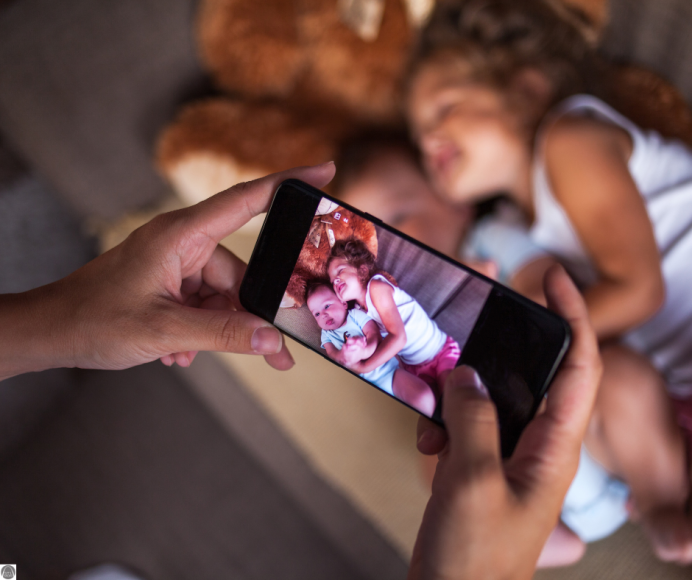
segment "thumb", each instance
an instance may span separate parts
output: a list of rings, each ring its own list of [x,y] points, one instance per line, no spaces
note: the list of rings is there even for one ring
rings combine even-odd
[[[218,242],[235,231],[258,214],[268,211],[270,203],[279,185],[285,180],[292,178],[302,180],[320,189],[330,182],[336,172],[334,162],[328,162],[320,165],[309,167],[300,167],[269,175],[250,182],[240,183],[203,201],[186,211],[193,217],[189,223],[190,231],[204,231],[209,237]]]
[[[496,409],[478,375],[470,366],[460,366],[451,373],[445,385],[442,413],[449,440],[449,452],[455,460],[463,463],[466,469],[472,469],[476,466],[501,465],[501,461],[498,423]]]
[[[209,310],[176,305],[164,330],[169,338],[166,347],[170,352],[201,351],[214,351],[245,354],[275,355],[282,350],[283,338],[280,332],[274,326],[254,315],[244,311],[218,310]]]

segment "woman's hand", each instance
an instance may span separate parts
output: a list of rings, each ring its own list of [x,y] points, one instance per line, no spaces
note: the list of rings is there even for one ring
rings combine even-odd
[[[542,548],[558,520],[563,499],[577,468],[581,443],[586,429],[601,373],[601,365],[596,340],[580,295],[562,268],[558,266],[551,269],[546,276],[545,290],[549,306],[569,321],[573,332],[572,347],[550,389],[546,409],[527,426],[511,458],[503,462],[500,455],[499,433],[495,408],[472,368],[461,367],[453,372],[446,385],[443,412],[447,432],[424,418],[420,418],[418,449],[425,454],[439,454],[439,462],[433,481],[432,496],[427,506],[412,558],[409,579],[530,579]]]
[[[246,268],[242,261],[220,245],[220,241],[258,214],[266,212],[277,186],[287,178],[299,178],[317,187],[325,186],[335,174],[333,162],[318,166],[294,169],[235,186],[195,206],[161,215],[132,233],[124,242],[60,281],[26,293],[0,296],[0,379],[24,372],[64,366],[88,368],[121,369],[160,359],[166,364],[189,365],[198,350],[209,350],[264,355],[269,364],[279,369],[289,368],[293,363],[278,330],[265,321],[242,310],[237,294]]]

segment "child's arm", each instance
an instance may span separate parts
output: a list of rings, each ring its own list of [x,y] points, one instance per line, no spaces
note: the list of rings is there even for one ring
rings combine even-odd
[[[361,374],[370,372],[388,361],[398,353],[406,344],[406,335],[403,321],[394,301],[392,286],[385,282],[375,280],[370,283],[370,296],[373,306],[377,311],[388,334],[383,338],[370,357],[351,368]]]
[[[646,321],[661,307],[665,292],[659,255],[651,223],[642,198],[629,172],[628,161],[632,148],[630,139],[624,130],[594,120],[582,118],[565,118],[558,122],[548,134],[545,153],[548,175],[558,201],[562,204],[586,250],[593,261],[599,274],[599,281],[584,293],[591,321],[600,339],[617,336]]]
[[[374,353],[382,339],[378,326],[374,320],[369,320],[363,328],[364,337],[356,337],[347,339],[346,344],[350,345],[352,341],[355,343],[358,355],[360,361],[370,358]]]
[[[340,359],[340,350],[335,347],[331,342],[326,342],[323,346],[329,358],[341,364],[343,364]]]

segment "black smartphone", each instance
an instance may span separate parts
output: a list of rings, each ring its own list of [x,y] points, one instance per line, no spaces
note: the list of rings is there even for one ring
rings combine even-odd
[[[397,400],[442,424],[443,380],[458,364],[474,367],[498,409],[503,456],[510,456],[523,429],[533,417],[569,345],[571,334],[568,323],[556,314],[364,213],[298,180],[286,180],[277,189],[240,288],[240,300],[244,308],[270,322],[286,334]]]

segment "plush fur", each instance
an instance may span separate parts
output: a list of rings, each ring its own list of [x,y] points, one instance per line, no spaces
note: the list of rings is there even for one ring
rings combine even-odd
[[[160,169],[188,203],[194,203],[243,180],[294,166],[320,163],[335,158],[337,143],[362,126],[376,124],[391,127],[402,123],[399,97],[408,51],[414,40],[414,29],[407,23],[403,0],[386,0],[382,23],[376,40],[367,42],[340,21],[336,0],[201,0],[197,34],[202,59],[223,95],[187,105],[160,137],[157,156]]]

